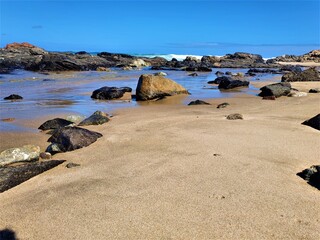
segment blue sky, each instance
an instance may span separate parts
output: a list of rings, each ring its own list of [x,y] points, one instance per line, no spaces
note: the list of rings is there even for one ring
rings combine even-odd
[[[285,54],[303,54],[313,49],[320,48],[320,14],[319,1],[308,1],[304,0],[294,1],[287,0],[281,1],[270,0],[264,1],[243,0],[233,1],[185,1],[180,0],[170,1],[153,1],[149,0],[141,1],[80,1],[72,0],[48,1],[44,0],[32,1],[0,0],[1,20],[0,29],[1,47],[12,42],[22,42],[26,41],[51,51],[103,51],[133,53],[167,53],[209,55],[222,55],[239,51],[258,53],[266,57]]]

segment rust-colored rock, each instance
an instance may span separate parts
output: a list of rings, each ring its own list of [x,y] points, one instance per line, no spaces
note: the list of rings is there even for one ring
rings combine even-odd
[[[5,47],[5,49],[19,48],[24,47],[29,48],[33,48],[37,47],[29,43],[25,42],[20,43],[14,42],[15,43],[7,44]]]
[[[187,90],[184,87],[170,79],[166,78],[162,76],[156,76],[149,74],[144,74],[140,76],[136,91],[136,99],[139,100],[150,100],[164,97],[165,96],[170,96],[178,94],[189,94]]]

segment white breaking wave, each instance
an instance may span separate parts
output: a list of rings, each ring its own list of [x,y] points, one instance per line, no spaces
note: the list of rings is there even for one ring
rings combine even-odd
[[[155,57],[160,57],[164,58],[169,61],[173,59],[174,58],[180,61],[181,61],[185,59],[189,56],[189,57],[193,57],[200,60],[204,56],[198,55],[188,55],[172,54],[133,54],[133,56],[142,57],[154,58]]]

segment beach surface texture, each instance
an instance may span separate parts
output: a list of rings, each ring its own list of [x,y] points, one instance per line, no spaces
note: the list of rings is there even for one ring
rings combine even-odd
[[[319,164],[320,148],[319,130],[300,124],[306,120],[320,113],[320,94],[310,94],[305,97],[280,97],[276,101],[264,100],[252,95],[240,94],[234,98],[205,100],[212,105],[188,106],[167,103],[180,95],[162,100],[163,104],[149,104],[136,108],[118,110],[110,122],[104,125],[85,127],[104,135],[97,142],[87,147],[70,152],[57,154],[52,158],[68,161],[1,194],[0,195],[0,230],[11,229],[18,239],[315,239],[319,239],[320,219],[320,197],[319,190],[309,185],[295,174],[313,165]],[[8,140],[0,143],[8,146],[14,142],[16,146],[30,143],[43,147],[48,136],[43,133],[12,133],[0,133]],[[319,82],[292,83],[292,87],[305,91],[311,88],[320,87]],[[243,115],[243,120],[227,120],[226,115],[237,113]],[[28,124],[37,128],[43,119],[38,119]],[[228,102],[230,106],[220,109],[215,107],[222,102]],[[81,165],[73,168],[64,167],[71,162]]]

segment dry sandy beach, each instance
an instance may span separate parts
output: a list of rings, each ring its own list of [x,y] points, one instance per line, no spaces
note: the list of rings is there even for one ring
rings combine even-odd
[[[315,239],[319,239],[320,219],[320,192],[295,174],[306,168],[319,163],[320,155],[320,138],[319,131],[300,123],[318,114],[320,109],[320,94],[312,94],[299,98],[282,97],[274,101],[263,100],[255,96],[242,94],[234,98],[208,100],[213,105],[203,106],[187,106],[165,103],[151,103],[138,108],[119,110],[108,124],[97,126],[91,126],[87,128],[102,133],[103,137],[88,147],[71,152],[55,155],[53,159],[62,159],[82,165],[68,170],[64,164],[33,178],[10,190],[0,194],[0,229],[9,228],[15,232],[18,239]],[[9,140],[5,142],[1,140],[1,148],[9,147],[10,142],[21,145],[29,143],[40,145],[43,150],[48,144],[44,141],[49,137],[41,133],[27,133],[14,142],[15,133],[1,135]],[[319,81],[306,83],[293,83],[292,87],[297,88],[301,91],[320,86]],[[225,116],[232,113],[242,113],[245,120],[226,120]],[[224,109],[217,109],[215,105],[226,101],[231,105]],[[36,128],[43,122],[42,119],[30,123]]]

